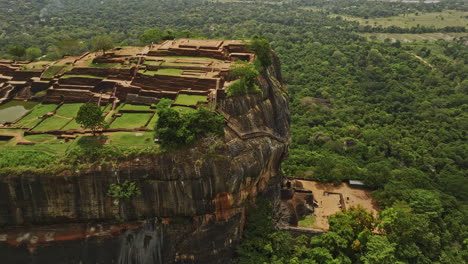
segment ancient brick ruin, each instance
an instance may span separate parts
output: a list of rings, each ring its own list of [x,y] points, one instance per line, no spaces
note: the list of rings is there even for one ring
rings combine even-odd
[[[180,39],[165,41],[161,43],[143,47],[132,47],[116,48],[108,52],[103,56],[97,53],[87,53],[77,57],[66,57],[60,60],[43,64],[41,68],[33,67],[35,63],[30,63],[7,61],[0,61],[0,103],[12,99],[34,100],[46,103],[73,103],[98,102],[102,104],[111,103],[115,105],[121,102],[150,105],[156,103],[162,98],[174,99],[179,94],[189,94],[206,95],[209,99],[208,103],[216,103],[217,98],[224,97],[226,88],[230,85],[229,72],[230,65],[238,59],[252,61],[254,56],[242,41],[202,40]]]

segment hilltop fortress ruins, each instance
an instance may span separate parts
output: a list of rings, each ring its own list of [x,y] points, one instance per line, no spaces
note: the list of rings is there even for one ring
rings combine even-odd
[[[229,69],[232,63],[237,60],[254,61],[254,56],[242,41],[202,40],[180,39],[178,40],[168,40],[161,43],[143,47],[123,47],[110,50],[106,54],[89,52],[77,57],[66,57],[54,62],[34,62],[30,63],[7,61],[0,61],[0,103],[12,99],[41,101],[45,103],[74,103],[97,102],[103,104],[112,103],[114,107],[120,102],[149,105],[156,103],[162,98],[175,99],[178,94],[186,94],[207,95],[207,102],[216,104],[217,98],[224,97],[226,89],[232,81],[229,75]]]

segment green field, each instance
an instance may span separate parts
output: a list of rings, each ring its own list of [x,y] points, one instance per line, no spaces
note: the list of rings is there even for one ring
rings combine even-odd
[[[42,134],[40,135],[33,135],[25,136],[25,139],[36,142],[44,142],[42,143],[38,143],[34,145],[15,145],[17,140],[10,140],[7,145],[0,145],[0,150],[9,151],[17,150],[22,151],[38,151],[45,152],[56,155],[63,155],[72,144],[73,140],[66,142],[62,139],[53,139],[54,137],[50,135]]]
[[[61,66],[52,66],[48,67],[48,69],[42,74],[41,78],[45,78],[50,79],[52,78],[63,69],[67,66],[64,65],[59,65]]]
[[[126,104],[118,110],[151,110],[150,107],[151,106],[145,105],[136,105],[130,104]]]
[[[156,74],[163,75],[181,75],[183,71],[184,70],[176,69],[159,69],[156,73]]]
[[[157,114],[157,112],[153,117],[149,123],[147,127],[149,129],[154,130],[156,124],[159,118]]]
[[[58,105],[54,104],[42,104],[35,106],[32,111],[17,122],[16,126],[28,127],[32,127],[40,121],[38,118],[50,112],[53,112]]]
[[[31,128],[33,127],[41,121],[43,119],[37,118],[32,119],[28,120],[25,120],[23,119],[25,121],[19,123],[15,124],[15,127],[20,127]]]
[[[53,116],[49,117],[32,130],[35,131],[40,131],[57,130],[61,129],[66,124],[69,122],[69,119],[62,118],[60,117]]]
[[[77,75],[67,74],[65,75],[64,75],[60,78],[63,79],[72,78],[76,77],[80,78],[84,78],[101,79],[105,79],[104,77],[88,75]]]
[[[112,104],[108,104],[104,106],[101,106],[101,110],[104,114],[105,113],[109,112],[112,106]]]
[[[372,18],[366,19],[358,17],[354,17],[342,15],[338,15],[334,14],[333,17],[339,16],[346,20],[351,21],[356,21],[363,25],[378,26],[387,27],[391,26],[395,26],[405,28],[416,27],[417,25],[429,27],[441,28],[451,26],[458,26],[467,27],[468,23],[468,19],[466,17],[468,16],[468,12],[448,10],[443,12],[425,13],[418,13],[418,16],[414,13],[403,15],[390,17],[380,18]]]
[[[123,116],[117,118],[111,123],[110,128],[120,128],[129,129],[138,128],[142,126],[144,126],[151,116],[151,114],[147,113],[125,113],[121,115]]]
[[[312,226],[315,222],[315,216],[311,215],[307,215],[305,218],[305,219],[299,221],[298,224],[300,226],[306,226],[304,227]]]
[[[65,104],[61,105],[59,109],[56,112],[56,114],[61,116],[68,117],[72,118],[76,116],[81,106],[85,104],[81,103],[71,103],[69,104]]]
[[[110,141],[109,139],[110,144],[115,145],[136,146],[145,146],[149,144],[152,144],[154,136],[154,132],[115,132],[110,135]]]
[[[203,95],[195,95],[179,94],[176,99],[175,104],[192,105],[196,105],[199,101],[203,102],[207,102],[207,96]]]
[[[37,168],[46,167],[48,164],[53,163],[56,157],[48,153],[40,151],[32,150],[4,149],[0,149],[0,168],[11,167],[33,167]]]
[[[191,113],[196,111],[195,109],[188,107],[179,106],[175,106],[171,108],[175,110],[176,110],[181,113],[183,114],[186,113]]]
[[[48,141],[56,138],[55,137],[55,136],[47,134],[39,134],[37,135],[32,135],[24,136],[24,139],[34,142],[41,142]]]
[[[81,126],[77,123],[76,123],[75,119],[71,120],[62,128],[62,130],[77,129],[81,129]]]
[[[159,75],[166,75],[177,76],[182,74],[183,70],[177,69],[160,69],[156,71],[151,71],[139,70],[138,72],[142,74],[150,76]]]

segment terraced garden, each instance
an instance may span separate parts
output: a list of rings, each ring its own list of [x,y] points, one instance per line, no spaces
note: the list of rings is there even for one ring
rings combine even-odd
[[[193,95],[183,94],[179,94],[176,99],[175,104],[192,105],[197,105],[198,102],[207,102],[207,100],[208,100],[206,95]]]
[[[148,122],[151,117],[152,114],[148,113],[123,113],[122,116],[118,117],[110,124],[110,128],[114,128],[131,129],[138,128],[143,126]]]

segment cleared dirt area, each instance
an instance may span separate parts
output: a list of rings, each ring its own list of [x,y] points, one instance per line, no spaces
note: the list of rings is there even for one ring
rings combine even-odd
[[[315,221],[310,227],[326,230],[329,230],[328,219],[329,217],[334,214],[346,208],[355,207],[359,205],[374,214],[378,212],[377,207],[370,196],[370,192],[365,190],[350,187],[346,182],[338,185],[313,181],[299,180],[303,185],[304,189],[313,191],[314,198],[317,202],[319,206],[315,208]],[[342,195],[344,202],[344,208],[343,207],[340,202],[340,194]]]

